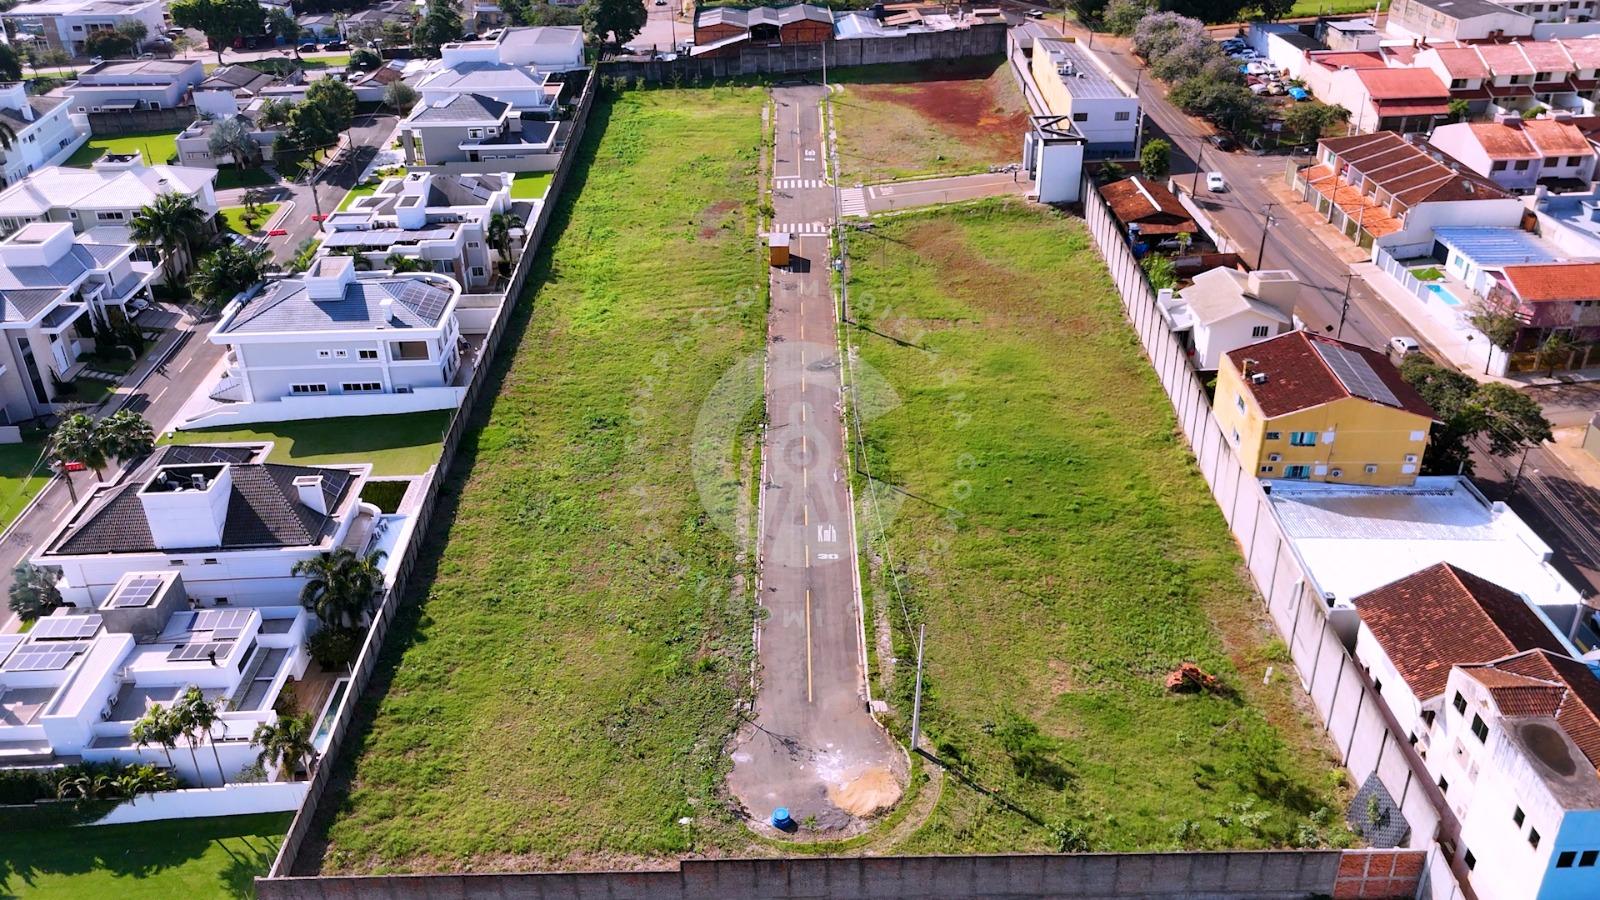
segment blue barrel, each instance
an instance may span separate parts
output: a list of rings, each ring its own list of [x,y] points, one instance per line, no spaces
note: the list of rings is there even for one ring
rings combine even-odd
[[[789,810],[785,807],[779,807],[774,809],[771,815],[771,822],[772,826],[781,830],[787,830],[795,826],[794,820],[790,817]]]

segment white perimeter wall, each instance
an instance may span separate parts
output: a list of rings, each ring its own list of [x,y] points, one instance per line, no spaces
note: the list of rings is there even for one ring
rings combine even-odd
[[[457,408],[465,395],[465,387],[441,387],[419,388],[412,393],[356,394],[316,397],[287,397],[274,401],[243,404],[229,404],[205,410],[177,426],[180,430],[259,423],[354,416],[375,416]]]
[[[123,803],[103,818],[90,824],[94,826],[121,824],[169,819],[224,816],[293,811],[302,803],[309,786],[309,781],[231,784],[223,788],[187,789],[140,796],[137,800]]]

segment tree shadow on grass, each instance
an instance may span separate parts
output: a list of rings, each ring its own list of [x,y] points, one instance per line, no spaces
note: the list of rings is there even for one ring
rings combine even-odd
[[[320,875],[329,846],[328,835],[334,820],[355,810],[350,797],[357,762],[365,752],[382,698],[390,691],[397,668],[409,649],[428,640],[424,630],[429,624],[424,602],[437,574],[442,555],[448,545],[465,484],[477,460],[482,434],[507,378],[534,311],[531,301],[543,285],[557,277],[552,268],[553,254],[569,224],[610,122],[614,100],[600,95],[593,103],[583,138],[524,287],[509,310],[509,317],[496,355],[474,406],[461,412],[468,417],[451,466],[443,475],[434,516],[427,529],[412,573],[367,689],[360,695],[346,740],[332,763],[335,767],[311,828],[292,865],[292,876]]]

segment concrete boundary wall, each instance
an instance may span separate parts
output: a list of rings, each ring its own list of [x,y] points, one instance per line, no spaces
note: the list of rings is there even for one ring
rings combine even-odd
[[[521,301],[522,291],[557,204],[545,201],[539,208],[506,290],[506,298],[489,329],[459,411],[451,420],[444,438],[439,461],[426,476],[426,486],[411,524],[413,530],[391,585],[380,600],[367,636],[353,665],[347,697],[334,720],[322,763],[315,766],[304,801],[292,822],[266,879],[257,879],[258,890],[293,871],[298,856],[314,826],[318,808],[331,779],[338,754],[347,738],[361,697],[375,672],[384,640],[407,591],[429,525],[438,504],[444,474],[449,471],[467,423],[482,394],[514,306]],[[593,102],[598,80],[592,70],[574,112],[574,127],[568,149],[545,196],[549,201],[559,196],[568,178]]]
[[[653,82],[706,80],[768,74],[810,73],[827,68],[1005,55],[1007,47],[1007,27],[1002,23],[983,23],[960,29],[895,36],[837,40],[825,43],[745,46],[738,55],[716,58],[681,56],[674,60],[616,59],[600,63],[603,76],[638,78]]]
[[[1083,189],[1085,219],[1139,339],[1172,406],[1200,470],[1231,529],[1268,614],[1289,650],[1301,684],[1313,702],[1328,738],[1357,784],[1376,772],[1411,826],[1404,847],[1428,851],[1423,896],[1449,900],[1472,897],[1464,864],[1439,851],[1443,841],[1460,853],[1459,824],[1403,731],[1332,627],[1308,570],[1277,522],[1266,493],[1252,473],[1245,471],[1213,416],[1203,385],[1156,307],[1155,293],[1127,243],[1122,228],[1086,176]]]

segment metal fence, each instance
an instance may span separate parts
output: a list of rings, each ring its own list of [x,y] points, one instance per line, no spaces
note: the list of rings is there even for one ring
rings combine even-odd
[[[566,154],[555,174],[516,264],[502,305],[488,333],[461,406],[451,420],[443,440],[440,458],[431,474],[414,518],[413,529],[390,587],[382,597],[352,671],[346,698],[335,717],[321,763],[315,766],[306,800],[295,815],[267,877],[280,878],[291,874],[300,851],[315,824],[316,815],[335,768],[334,762],[350,731],[358,703],[378,665],[383,643],[402,601],[417,602],[406,594],[426,533],[438,503],[444,475],[449,471],[473,408],[480,399],[514,307],[519,301],[531,267],[558,204],[554,202],[567,182],[599,83],[592,70],[574,114],[573,152]]]
[[[1393,278],[1407,290],[1425,303],[1429,301],[1429,291],[1425,283],[1414,276],[1408,268],[1381,246],[1374,250],[1373,258],[1376,265]]]
[[[1411,828],[1403,845],[1428,850],[1427,895],[1442,900],[1474,896],[1466,882],[1466,866],[1453,857],[1460,855],[1459,824],[1414,748],[1334,629],[1310,573],[1281,529],[1255,473],[1246,471],[1213,416],[1205,388],[1157,308],[1156,295],[1105,202],[1085,176],[1082,193],[1086,223],[1116,285],[1123,307],[1174,409],[1201,472],[1234,535],[1269,616],[1287,646],[1301,682],[1322,719],[1327,736],[1358,784],[1376,773]]]

